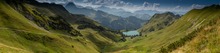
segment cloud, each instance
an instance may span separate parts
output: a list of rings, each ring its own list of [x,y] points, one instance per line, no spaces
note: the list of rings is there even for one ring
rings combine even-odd
[[[205,5],[193,4],[192,3],[191,9],[200,9],[204,7],[205,7]]]
[[[158,3],[144,2],[143,1],[142,5],[137,5],[129,2],[125,2],[121,0],[39,0],[37,1],[52,3],[63,4],[69,2],[74,2],[76,5],[84,7],[91,7],[95,9],[99,7],[104,6],[111,8],[120,9],[122,9],[129,12],[133,12],[143,10],[150,10],[164,12],[168,11],[172,11],[176,10],[177,11],[182,11],[178,9],[182,9],[182,7],[180,6],[171,7],[167,8],[161,8],[160,5],[162,4]],[[201,5],[197,5],[196,4],[192,5],[193,8],[197,8]]]
[[[38,0],[36,1],[41,2],[51,3],[62,4],[66,4],[64,3],[75,1],[73,0]]]
[[[144,2],[142,6],[145,7],[149,6],[151,4],[148,2]]]
[[[177,11],[182,11],[183,9],[183,7],[182,7],[178,5],[176,6],[172,9],[170,10]]]
[[[134,12],[140,10],[157,10],[160,6],[160,4],[159,3],[155,3],[145,2],[141,5],[136,5],[132,3],[128,2],[126,2],[119,0],[84,0],[81,2],[75,2],[77,6],[78,5],[85,7],[89,7],[87,6],[95,8],[102,6],[105,6],[111,8],[122,9],[130,12]]]
[[[88,7],[97,8],[101,6],[106,6],[110,8],[123,9],[130,12],[134,12],[140,10],[157,10],[160,5],[159,3],[154,3],[144,2],[142,6],[140,5],[136,5],[129,2],[125,2],[120,0],[38,0],[36,1],[42,2],[53,3],[60,4],[64,4],[68,2],[73,2],[77,5],[84,7]],[[78,2],[79,1],[81,2]]]
[[[82,0],[82,3],[90,3],[94,5],[111,5],[117,3],[121,3],[119,4],[123,3],[124,5],[124,2],[119,0]]]
[[[153,3],[153,9],[151,10],[157,10],[157,8],[161,5],[158,3]]]
[[[84,4],[85,3],[89,2],[89,0],[83,0]]]
[[[174,9],[181,9],[182,7],[178,5],[179,6],[174,7]]]

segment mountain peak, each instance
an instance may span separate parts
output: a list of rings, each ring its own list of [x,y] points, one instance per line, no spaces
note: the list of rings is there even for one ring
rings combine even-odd
[[[70,2],[66,4],[66,7],[76,7],[76,5],[72,2]]]
[[[165,14],[173,14],[175,13],[169,12],[165,12]]]

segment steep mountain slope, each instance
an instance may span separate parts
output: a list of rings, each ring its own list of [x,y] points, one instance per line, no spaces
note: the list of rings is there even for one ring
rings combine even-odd
[[[160,30],[170,25],[178,19],[181,17],[178,15],[174,15],[174,14],[170,12],[165,12],[167,13],[157,14],[156,14],[153,16],[152,17],[149,21],[150,22],[148,22],[143,26],[139,29],[140,33],[142,33],[144,35],[147,33],[155,31]]]
[[[204,12],[200,14],[200,15],[204,15],[208,16],[205,18],[208,19],[207,17],[213,18],[213,20],[209,20],[211,21],[207,24],[209,25],[204,25],[204,26],[197,30],[196,29],[196,33],[192,34],[195,36],[190,40],[192,41],[185,42],[185,44],[181,46],[180,45],[178,49],[178,47],[171,52],[174,53],[178,52],[187,53],[219,53],[220,51],[219,47],[220,47],[219,43],[220,44],[219,40],[220,42],[220,24],[219,26],[220,22],[219,23],[220,19],[220,15],[219,17],[220,11],[220,6],[218,5],[213,5],[209,7],[207,7],[204,9],[200,10],[200,11]],[[206,12],[213,13],[209,15],[205,14],[202,14],[204,13]],[[211,11],[206,11],[209,10]]]
[[[148,21],[146,20],[141,20],[133,16],[129,16],[128,18],[122,18],[118,20],[115,20],[112,22],[111,23],[112,26],[110,26],[116,29],[122,29],[123,28],[129,30],[135,30],[139,28],[146,22]],[[119,27],[120,26],[122,27]],[[128,26],[130,27],[127,27]]]
[[[106,13],[102,11],[97,10],[97,11],[92,9],[82,8],[77,7],[74,3],[68,3],[65,7],[68,11],[74,14],[83,14],[100,23],[101,25],[114,30],[121,30],[125,29],[130,30],[136,29],[140,27],[142,23],[145,23],[145,20],[142,20],[135,17],[131,17],[134,19],[138,21],[141,20],[140,22],[136,22],[133,20],[128,20],[131,18],[126,19],[128,18],[124,18],[110,14]],[[131,24],[133,25],[137,25],[135,26],[127,26]],[[124,24],[124,23],[128,23],[129,24]],[[120,22],[117,21],[120,20]]]
[[[0,21],[1,19],[0,26],[0,52],[25,53],[88,53],[92,52],[93,53],[97,53],[102,52],[102,48],[105,46],[111,46],[115,44],[115,41],[117,41],[120,39],[118,34],[116,34],[110,30],[104,28],[97,23],[91,20],[86,18],[85,16],[79,15],[75,15],[71,14],[67,11],[65,9],[62,5],[51,4],[45,3],[39,3],[33,0],[1,0],[0,3]],[[77,27],[82,25],[85,25],[89,27],[84,27],[87,29]],[[89,30],[89,32],[85,32],[81,30],[85,30],[85,31]],[[77,26],[74,25],[79,25]],[[85,33],[90,33],[88,34]]]
[[[203,27],[194,34],[193,33],[194,37],[189,40],[191,41],[186,42],[180,46],[179,46],[172,50],[172,53],[178,53],[176,52],[187,53],[218,53],[220,52],[220,48],[219,50],[220,44],[219,46],[220,42],[219,43],[220,39],[220,26],[219,28],[220,24],[219,26],[220,22],[219,23],[220,19],[219,18],[215,20],[212,20],[215,22],[210,22],[210,25],[204,26],[206,27]],[[179,43],[181,41],[180,39]],[[166,52],[165,50],[164,52]]]
[[[194,9],[190,11],[175,22],[171,25],[161,30],[149,33],[145,37],[135,38],[132,42],[128,42],[124,44],[129,44],[128,48],[124,50],[116,51],[118,52],[143,53],[147,53],[145,52],[152,53],[158,53],[160,52],[165,53],[173,51],[174,53],[179,52],[185,52],[189,53],[204,52],[206,53],[219,52],[219,45],[218,43],[219,39],[219,35],[218,37],[219,32],[218,30],[219,26],[218,22],[220,17],[220,6],[218,5],[211,5],[213,6],[206,7],[202,9]],[[130,44],[130,43],[134,43],[135,44]],[[211,39],[208,39],[209,38]],[[180,49],[177,49],[178,48]]]

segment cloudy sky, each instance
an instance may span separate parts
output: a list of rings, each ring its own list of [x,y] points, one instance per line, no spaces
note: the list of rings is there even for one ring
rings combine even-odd
[[[54,2],[58,4],[62,4],[70,2],[74,2],[75,4],[80,6],[87,7],[97,8],[101,6],[105,6],[111,8],[122,9],[130,12],[134,12],[140,10],[152,10],[164,12],[168,11],[177,12],[186,12],[194,8],[203,8],[204,6],[208,6],[214,4],[220,4],[220,0],[39,0],[37,1],[44,2]]]

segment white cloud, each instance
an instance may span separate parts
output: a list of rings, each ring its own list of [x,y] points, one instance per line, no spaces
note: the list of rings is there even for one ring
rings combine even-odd
[[[193,4],[191,7],[191,9],[200,9],[204,7],[205,7],[205,5]]]
[[[145,2],[144,1],[142,5],[136,5],[129,2],[125,2],[120,0],[39,0],[37,1],[46,2],[52,3],[54,2],[58,4],[66,3],[69,2],[73,2],[77,5],[84,7],[91,7],[95,9],[96,8],[103,6],[110,7],[108,8],[122,9],[126,11],[133,12],[141,10],[151,10],[163,12],[170,11],[185,11],[183,10],[179,10],[184,8],[180,7],[182,6],[178,6],[167,8],[161,8],[160,5],[162,4],[158,3],[155,3]],[[192,5],[193,8],[197,8],[202,6],[203,5],[199,5],[196,4]]]
[[[85,3],[89,2],[89,0],[83,0],[84,4]]]
[[[182,7],[178,5],[176,6],[175,7],[170,10],[172,11],[184,11],[183,7]]]
[[[182,7],[178,5],[179,6],[177,6],[173,8],[174,10],[179,9],[183,8]]]
[[[103,5],[108,7],[111,8],[122,9],[130,12],[134,12],[140,10],[159,10],[157,9],[161,6],[160,5],[159,3],[154,3],[144,2],[142,6],[140,5],[135,5],[131,3],[122,1],[120,0],[39,0],[37,1],[43,2],[54,3],[59,4],[63,4],[69,2],[74,2],[75,4],[80,6],[87,7],[97,8]],[[80,2],[75,2],[77,1],[82,1]]]
[[[149,6],[151,4],[148,2],[144,2],[142,6],[145,7]]]
[[[88,7],[97,8],[101,6],[102,5],[94,5],[91,3],[74,3],[77,5],[84,7]]]
[[[123,9],[130,12],[134,12],[140,10],[157,10],[160,6],[160,4],[158,3],[154,3],[144,2],[141,7],[141,5],[135,5],[129,2],[125,2],[120,0],[84,0],[81,2],[75,2],[77,6],[78,5],[85,7],[89,7],[87,6],[91,7],[96,8],[102,5],[106,6],[110,8]]]
[[[153,8],[152,6],[153,9],[151,10],[157,10],[160,5],[159,3],[153,3]]]
[[[82,3],[90,3],[94,5],[111,5],[115,3],[121,3],[121,1],[119,0],[83,0]],[[123,1],[122,3],[124,3]]]
[[[64,3],[75,1],[73,0],[36,0],[39,2],[44,2],[51,3],[62,4],[66,4]]]

